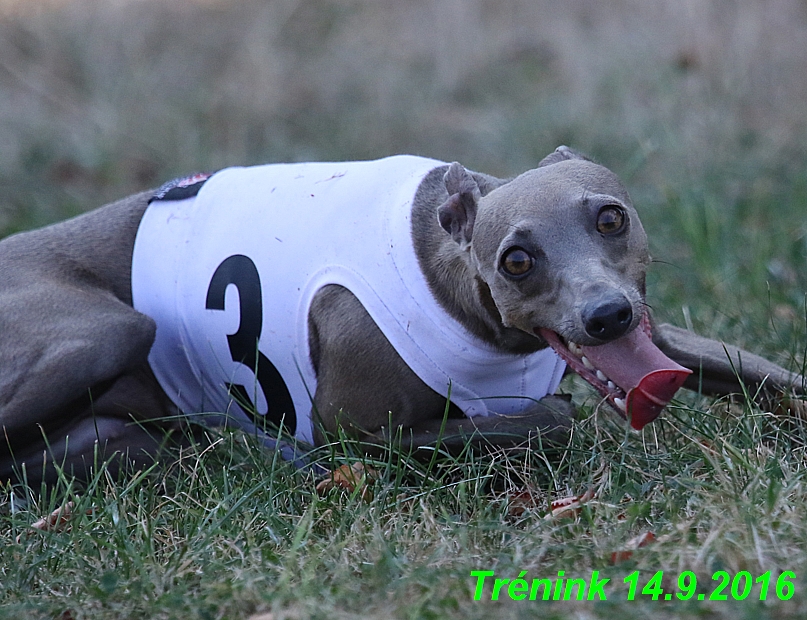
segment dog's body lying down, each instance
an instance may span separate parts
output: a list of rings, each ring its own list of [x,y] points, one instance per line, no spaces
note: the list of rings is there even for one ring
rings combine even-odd
[[[754,390],[763,384],[771,393],[801,385],[801,378],[761,358],[667,325],[652,326],[644,301],[645,270],[649,260],[645,234],[624,187],[611,172],[562,146],[534,169],[508,182],[424,158],[401,157],[365,163],[311,164],[233,169],[177,182],[156,192],[141,193],[75,219],[0,241],[0,478],[25,470],[29,481],[53,476],[52,461],[80,475],[94,459],[120,454],[141,462],[157,452],[167,430],[177,427],[178,414],[208,413],[210,423],[230,422],[248,429],[279,423],[303,442],[322,443],[339,429],[371,443],[396,438],[412,447],[432,444],[442,432],[441,445],[451,449],[473,442],[509,447],[541,434],[542,441],[561,440],[575,414],[569,400],[553,395],[566,364],[587,379],[636,429],[653,420],[681,385],[711,393],[729,393],[740,387],[737,375]]]

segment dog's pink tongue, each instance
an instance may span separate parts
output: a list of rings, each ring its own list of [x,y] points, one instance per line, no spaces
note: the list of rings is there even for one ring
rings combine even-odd
[[[638,430],[655,419],[681,386],[691,371],[681,366],[669,358],[657,348],[643,328],[639,326],[628,335],[603,345],[582,348],[585,356],[627,394],[626,405],[632,426]]]

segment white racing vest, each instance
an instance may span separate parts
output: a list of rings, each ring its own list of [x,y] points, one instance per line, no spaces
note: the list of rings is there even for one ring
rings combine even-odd
[[[177,200],[154,200],[147,209],[138,230],[133,254],[132,285],[134,308],[157,321],[156,338],[148,360],[165,393],[185,414],[204,414],[208,424],[236,423],[246,430],[256,430],[265,418],[309,443],[313,441],[312,400],[317,384],[309,353],[308,313],[313,297],[324,285],[338,284],[354,293],[399,355],[426,385],[455,403],[468,416],[515,413],[556,390],[566,365],[548,348],[526,356],[502,353],[473,335],[442,308],[431,293],[416,257],[411,235],[411,210],[417,187],[429,171],[444,163],[411,155],[366,162],[285,164],[223,169],[208,179],[195,196]]]

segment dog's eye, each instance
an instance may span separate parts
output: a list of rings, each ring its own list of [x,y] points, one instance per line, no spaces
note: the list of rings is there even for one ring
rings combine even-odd
[[[623,231],[627,221],[627,216],[621,207],[609,205],[601,208],[598,214],[596,226],[599,233],[606,235],[613,235]]]
[[[522,276],[529,272],[532,268],[534,263],[533,257],[526,251],[519,247],[513,247],[506,251],[502,257],[501,262],[502,269],[510,276]]]

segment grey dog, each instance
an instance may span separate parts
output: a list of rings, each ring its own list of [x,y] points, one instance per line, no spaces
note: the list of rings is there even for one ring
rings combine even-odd
[[[459,164],[436,164],[422,177],[411,201],[411,243],[432,301],[489,355],[526,359],[550,346],[569,367],[589,381],[611,407],[638,428],[654,419],[680,386],[713,394],[737,392],[743,383],[759,396],[801,389],[801,377],[755,355],[665,324],[653,325],[645,301],[645,272],[650,261],[645,233],[624,186],[611,171],[562,146],[533,169],[510,181],[468,171]],[[25,470],[28,480],[53,479],[53,462],[79,474],[96,459],[121,455],[141,463],[158,453],[167,435],[180,428],[185,411],[156,375],[149,356],[162,321],[134,309],[132,282],[133,254],[139,229],[156,192],[143,192],[62,223],[12,236],[0,244],[0,481]],[[438,438],[447,449],[460,449],[468,443],[513,447],[528,440],[563,441],[576,414],[570,399],[550,393],[524,399],[519,410],[469,417],[447,390],[436,389],[411,368],[355,294],[345,286],[330,283],[315,291],[306,317],[308,360],[317,380],[310,398],[314,443],[322,444],[340,430],[369,443],[396,439],[411,447],[433,445]],[[259,330],[240,341],[241,358],[231,357],[264,384],[265,366],[270,365]],[[264,398],[275,406],[274,421],[289,425],[283,401],[268,388]],[[226,284],[237,284],[244,272],[239,270],[221,287],[219,305],[208,296],[207,312],[213,315],[223,307]],[[247,316],[242,307],[240,331],[225,334],[233,352]],[[217,386],[237,402],[238,390],[229,384]],[[247,409],[244,388],[234,409]],[[264,294],[259,310],[273,301]]]

